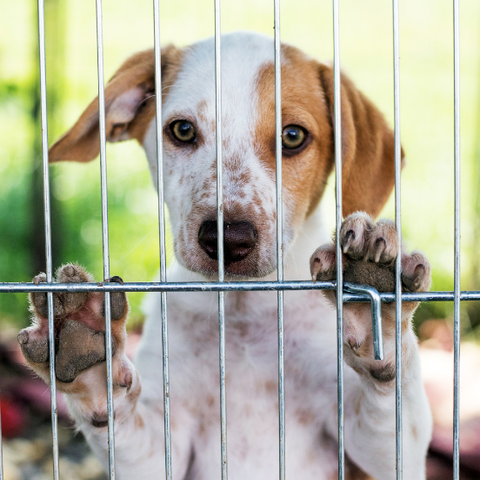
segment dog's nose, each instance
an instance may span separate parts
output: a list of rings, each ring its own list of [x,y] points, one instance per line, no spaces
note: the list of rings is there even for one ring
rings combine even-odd
[[[257,240],[257,231],[252,223],[244,221],[233,223],[224,223],[224,261],[226,265],[232,263],[240,261],[247,257],[256,244]],[[207,254],[211,258],[216,260],[218,256],[217,241],[218,237],[217,232],[217,221],[204,221],[201,225],[198,234],[198,241],[201,247]]]

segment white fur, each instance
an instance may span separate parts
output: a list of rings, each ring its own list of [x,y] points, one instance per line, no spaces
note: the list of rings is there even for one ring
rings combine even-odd
[[[277,298],[275,292],[233,292],[226,295],[226,327],[228,443],[229,476],[230,480],[274,480],[278,477],[277,336]],[[336,374],[336,323],[334,311],[320,291],[285,292],[286,469],[287,479],[324,480],[336,478],[337,467]],[[169,293],[168,301],[171,390],[172,457],[174,480],[211,480],[220,478],[219,383],[217,299],[216,293]],[[216,206],[214,172],[215,165],[214,112],[214,72],[213,41],[207,40],[193,46],[183,60],[183,66],[163,106],[164,125],[175,119],[194,119],[205,136],[204,145],[190,153],[166,148],[165,158],[166,194],[178,262],[168,272],[168,281],[206,280],[201,274],[192,272],[202,261],[196,237],[200,223],[210,214],[215,217]],[[224,35],[222,42],[223,139],[228,139],[223,152],[226,214],[235,208],[270,219],[261,236],[268,240],[260,245],[262,270],[274,279],[275,247],[274,238],[275,182],[263,167],[251,142],[257,117],[256,74],[266,64],[273,61],[273,43],[271,39],[253,34]],[[141,381],[142,392],[134,411],[145,421],[142,429],[135,423],[125,391],[115,394],[117,479],[164,479],[162,352],[159,295],[150,295],[146,307],[147,318],[142,341],[135,364],[138,372],[133,382]],[[380,388],[345,365],[345,453],[366,472],[379,480],[395,479],[395,405],[394,388]],[[413,351],[404,384],[404,479],[425,480],[425,457],[430,428],[428,408],[421,383],[414,335],[409,329],[403,340]],[[308,257],[327,237],[319,210],[309,217],[300,230],[295,228],[287,198],[285,203],[286,279],[309,279]],[[106,429],[91,426],[86,412],[82,411],[81,400],[70,395],[71,412],[95,450],[106,460]],[[155,126],[153,121],[146,135],[144,145],[153,173],[155,161]],[[238,181],[238,174],[247,170],[253,181],[245,185]],[[252,206],[252,198],[256,192],[261,197],[261,205]],[[417,425],[417,439],[412,434],[411,425]],[[203,103],[203,120],[197,111]]]

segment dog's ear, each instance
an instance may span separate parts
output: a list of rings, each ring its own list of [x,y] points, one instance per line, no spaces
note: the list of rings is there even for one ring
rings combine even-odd
[[[136,138],[142,142],[147,120],[149,123],[154,114],[155,79],[154,56],[154,50],[147,50],[136,54],[125,61],[108,83],[105,89],[106,141],[115,142]],[[52,145],[49,151],[49,161],[54,162],[62,160],[70,160],[82,162],[89,162],[98,156],[100,147],[98,97],[87,108],[77,121],[74,126]],[[180,50],[172,46],[162,49],[161,61],[162,75],[162,84],[168,87],[173,83],[171,76],[178,71],[182,55]]]
[[[387,124],[381,112],[375,107],[373,103],[360,92],[348,78],[341,76],[341,113],[342,135],[342,208],[344,217],[356,211],[364,211],[375,217],[379,214],[386,202],[394,186],[394,134]],[[333,70],[325,65],[320,65],[320,79],[334,126],[334,93]],[[404,162],[402,150],[402,167]]]

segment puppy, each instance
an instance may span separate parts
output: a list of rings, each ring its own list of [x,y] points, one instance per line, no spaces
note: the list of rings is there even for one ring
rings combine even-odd
[[[276,279],[275,208],[275,153],[273,40],[255,33],[233,33],[222,37],[222,68],[225,279]],[[176,261],[168,273],[168,281],[203,281],[217,278],[214,71],[214,44],[211,38],[182,49],[169,46],[162,51],[162,83],[165,195],[170,215]],[[335,279],[335,250],[331,242],[316,250],[316,246],[328,240],[318,207],[334,163],[333,116],[333,71],[295,48],[282,45],[282,118],[285,266],[285,279]],[[343,225],[341,231],[345,280],[372,284],[382,292],[394,289],[394,258],[402,254],[403,290],[424,292],[430,285],[430,267],[424,255],[398,252],[397,234],[391,221],[375,221],[394,185],[394,138],[379,110],[346,77],[342,78]],[[301,291],[285,293],[286,478],[329,480],[337,476],[336,322],[333,292]],[[226,295],[226,381],[228,424],[228,467],[230,480],[271,480],[278,478],[277,336],[275,292],[231,292]],[[218,327],[215,292],[177,293],[168,294],[171,386],[172,461],[174,479],[210,480],[220,478]],[[382,305],[385,360],[374,361],[369,304],[345,304],[345,446],[347,479],[395,479],[395,404],[394,305]],[[164,479],[162,356],[159,294],[149,295],[143,338],[134,365],[125,355],[127,304],[124,293],[112,295],[113,364],[117,470],[119,479]],[[107,461],[107,440],[103,297],[102,293],[78,294],[55,294],[54,310],[57,342],[57,386],[66,396],[72,417],[105,466]],[[144,148],[154,180],[156,176],[154,53],[150,50],[133,55],[117,71],[106,87],[106,133],[108,142],[136,139]],[[404,479],[425,480],[425,459],[431,432],[431,417],[421,380],[416,338],[410,323],[416,304],[406,303],[402,307],[403,357],[403,417]],[[50,149],[50,160],[91,161],[99,153],[98,102],[94,100],[71,129]],[[31,294],[33,324],[18,335],[27,363],[48,383],[47,318],[45,294]],[[80,266],[73,264],[59,268],[59,282],[94,281]],[[46,281],[42,274],[35,281]]]

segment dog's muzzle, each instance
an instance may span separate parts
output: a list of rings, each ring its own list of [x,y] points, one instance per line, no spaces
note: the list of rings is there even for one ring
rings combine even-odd
[[[257,244],[257,231],[254,225],[246,221],[231,223],[224,222],[224,261],[225,265],[241,261],[248,256]],[[217,260],[218,256],[218,244],[217,221],[208,220],[203,222],[200,227],[198,234],[198,243],[211,259]]]

